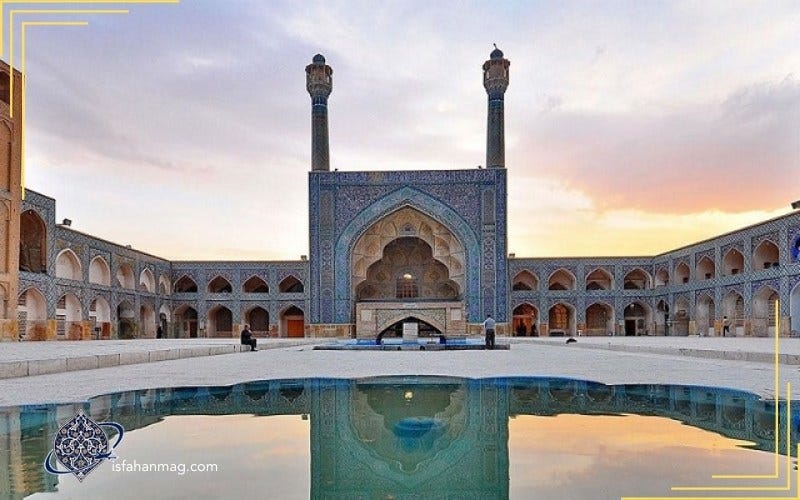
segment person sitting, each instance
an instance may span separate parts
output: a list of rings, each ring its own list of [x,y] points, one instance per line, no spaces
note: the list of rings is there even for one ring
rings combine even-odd
[[[250,351],[257,351],[256,345],[257,343],[257,339],[252,337],[252,334],[249,329],[249,325],[245,325],[243,330],[242,330],[240,339],[242,345],[248,345],[251,347]]]

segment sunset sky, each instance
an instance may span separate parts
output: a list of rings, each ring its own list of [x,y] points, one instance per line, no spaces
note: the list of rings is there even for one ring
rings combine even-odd
[[[651,255],[785,213],[800,194],[800,4],[796,2],[679,1],[567,2],[288,2],[253,0],[184,0],[178,5],[130,5],[130,15],[57,16],[17,15],[14,20],[89,19],[88,27],[30,27],[27,39],[27,186],[57,199],[57,218],[71,218],[75,229],[171,259],[295,259],[308,252],[307,172],[310,168],[310,99],[306,91],[304,68],[319,51],[333,68],[334,90],[329,102],[331,166],[342,171],[474,168],[485,163],[486,103],[481,66],[496,42],[511,62],[510,86],[506,94],[506,160],[509,184],[508,250],[518,256]]]

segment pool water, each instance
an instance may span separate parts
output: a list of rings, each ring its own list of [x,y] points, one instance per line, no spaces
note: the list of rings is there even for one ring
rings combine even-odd
[[[616,499],[626,496],[676,496],[671,486],[753,486],[753,480],[713,480],[715,474],[772,474],[775,469],[775,405],[748,393],[715,388],[647,385],[610,386],[578,380],[539,378],[464,379],[444,377],[388,377],[357,380],[309,379],[261,381],[232,386],[143,390],[100,396],[87,402],[68,405],[39,405],[0,409],[0,498],[197,498],[361,498],[378,499],[427,498]],[[81,409],[97,422],[114,421],[126,430],[112,461],[104,462],[81,482],[70,474],[52,475],[42,467],[59,427]],[[785,402],[778,405],[779,478],[758,485],[785,486],[788,472],[796,496],[796,456],[785,457],[787,446],[795,456],[799,403],[788,417]],[[765,491],[760,497],[787,497],[786,491]],[[786,441],[787,425],[794,436]]]

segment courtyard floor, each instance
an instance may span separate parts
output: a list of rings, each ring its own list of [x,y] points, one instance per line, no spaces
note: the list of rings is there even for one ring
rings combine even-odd
[[[500,338],[499,342],[511,342],[511,349],[503,351],[379,351],[315,351],[312,346],[326,341],[318,339],[281,339],[259,340],[260,352],[243,352],[151,362],[5,379],[0,380],[0,406],[81,401],[100,394],[137,389],[201,385],[227,385],[254,380],[314,377],[355,378],[385,375],[437,375],[476,378],[503,376],[557,376],[591,380],[608,384],[673,384],[715,386],[741,389],[774,398],[774,338],[725,338],[671,337],[667,338],[581,337],[577,343],[566,345],[563,338]],[[237,345],[234,340],[200,339],[169,339],[165,340],[24,343],[0,343],[0,361],[50,359],[64,355],[86,356],[124,352],[144,352],[197,345]],[[779,366],[780,396],[785,396],[787,380],[793,382],[792,399],[800,399],[800,339],[780,339],[779,352],[787,356]],[[753,361],[760,356],[766,359]]]

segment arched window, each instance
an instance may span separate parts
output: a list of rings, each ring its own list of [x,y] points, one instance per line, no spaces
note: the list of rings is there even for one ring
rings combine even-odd
[[[279,291],[282,293],[302,293],[304,289],[303,283],[297,278],[294,276],[289,276],[280,282],[279,287]]]

